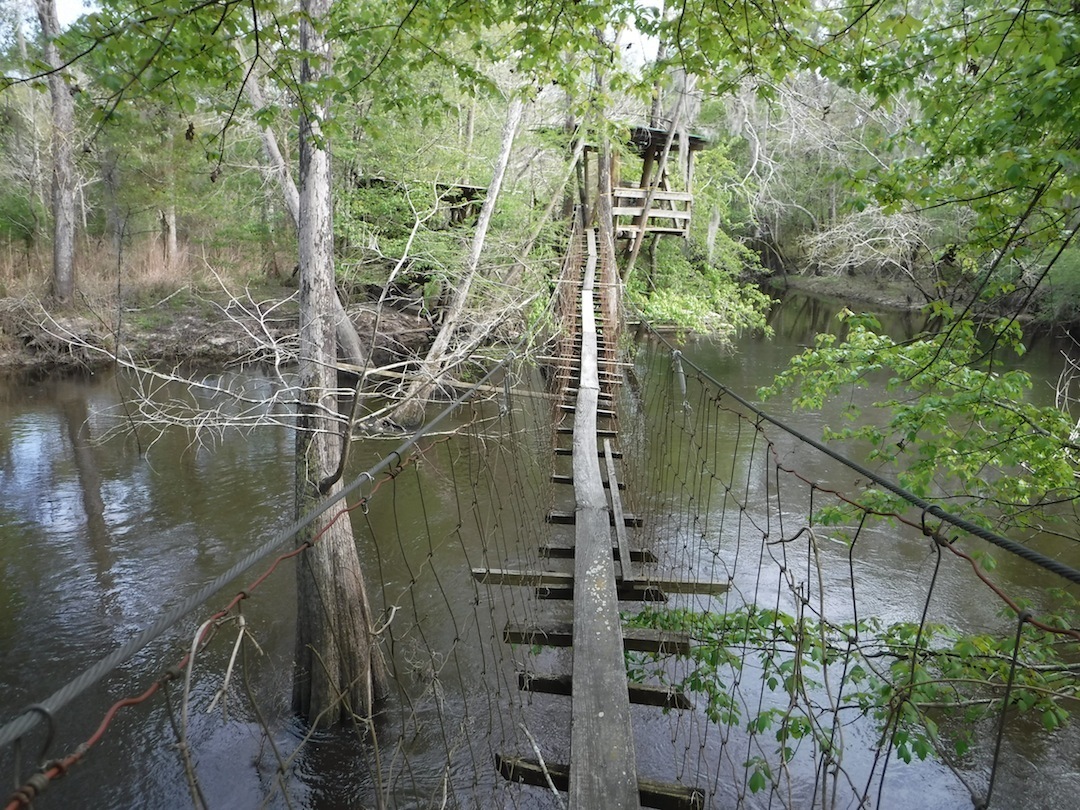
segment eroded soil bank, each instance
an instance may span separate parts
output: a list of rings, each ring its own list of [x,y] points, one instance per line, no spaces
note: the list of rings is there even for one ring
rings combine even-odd
[[[140,364],[189,363],[207,365],[273,361],[276,352],[286,362],[294,348],[298,324],[297,302],[286,288],[280,295],[262,298],[177,294],[147,306],[116,308],[106,312],[86,307],[51,313],[34,298],[0,298],[0,372],[44,372],[56,369],[98,369],[111,366],[118,356]],[[373,363],[382,365],[414,355],[434,335],[434,326],[422,316],[384,308],[376,323],[375,305],[362,304],[349,306],[348,312],[365,344],[375,335]]]

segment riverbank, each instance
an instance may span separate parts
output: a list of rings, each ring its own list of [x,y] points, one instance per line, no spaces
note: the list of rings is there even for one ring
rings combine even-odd
[[[102,308],[89,305],[51,314],[37,298],[0,298],[0,372],[31,373],[71,369],[96,370],[112,366],[118,356],[143,365],[187,363],[218,366],[236,363],[273,361],[276,356],[289,360],[298,329],[298,305],[295,288],[276,287],[237,295],[197,292],[184,287],[161,299],[144,304]],[[380,365],[405,357],[430,340],[434,330],[426,318],[386,308],[380,316],[374,361]],[[361,337],[375,332],[375,305],[360,304],[349,307],[349,314]]]
[[[878,308],[908,311],[921,309],[926,303],[922,295],[912,284],[897,280],[880,280],[857,276],[838,275],[822,276],[778,273],[768,278],[768,285],[774,293],[785,293],[790,291],[833,298],[849,303],[868,304]]]

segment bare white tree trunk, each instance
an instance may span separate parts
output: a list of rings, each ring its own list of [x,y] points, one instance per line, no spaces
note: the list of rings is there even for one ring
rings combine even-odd
[[[414,426],[422,422],[427,402],[435,388],[440,366],[447,355],[453,336],[459,328],[471,286],[476,274],[487,233],[496,205],[524,108],[524,102],[515,96],[510,103],[502,132],[500,150],[472,240],[462,279],[455,289],[442,326],[425,359],[420,375],[413,381],[402,404],[395,410],[393,419],[404,426]]]
[[[72,142],[74,130],[74,101],[61,69],[62,62],[54,40],[60,33],[55,0],[34,0],[44,40],[44,59],[52,70],[48,78],[52,109],[52,151],[53,163],[51,201],[53,216],[53,261],[52,294],[57,304],[64,305],[70,302],[74,294],[75,183],[72,156]]]
[[[357,551],[347,516],[329,526],[318,521],[297,539],[302,544],[317,541],[300,558],[298,569],[298,610],[293,706],[309,722],[327,726],[350,717],[369,718],[379,685],[381,664]],[[305,102],[300,131],[299,244],[300,275],[300,351],[298,373],[301,389],[296,446],[296,514],[308,513],[324,496],[340,491],[341,481],[334,478],[340,447],[336,431],[334,303],[337,299],[334,284],[330,156],[321,125],[329,110],[329,103],[312,98]],[[305,59],[301,72],[301,84],[314,87],[330,68],[331,50],[320,28],[328,19],[332,0],[302,0],[301,48],[316,59]]]

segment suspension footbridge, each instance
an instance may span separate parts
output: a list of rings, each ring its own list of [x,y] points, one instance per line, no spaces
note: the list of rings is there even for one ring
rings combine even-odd
[[[1080,573],[1061,561],[953,515],[789,426],[728,388],[655,335],[633,342],[620,333],[618,279],[592,231],[574,237],[557,286],[553,338],[538,361],[509,356],[418,433],[391,449],[307,521],[351,520],[381,619],[377,629],[395,688],[377,712],[335,735],[296,727],[280,697],[289,654],[268,661],[282,622],[274,610],[294,579],[280,574],[304,553],[290,544],[298,526],[252,537],[249,551],[219,575],[175,600],[79,675],[31,705],[6,707],[0,745],[19,786],[5,806],[68,806],[98,781],[115,786],[98,804],[152,807],[188,796],[197,807],[238,788],[251,806],[448,807],[789,807],[1010,806],[1030,793],[1020,762],[1033,732],[1016,710],[1033,708],[1056,740],[1075,741],[1065,708],[1076,695],[1076,628],[1056,611],[1080,581]],[[1035,585],[1018,594],[978,561],[988,550]],[[68,719],[75,704],[99,704],[91,729]],[[863,504],[869,489],[900,498],[887,512]],[[948,630],[961,608],[977,614],[968,633]],[[151,763],[173,770],[169,788],[149,777]]]

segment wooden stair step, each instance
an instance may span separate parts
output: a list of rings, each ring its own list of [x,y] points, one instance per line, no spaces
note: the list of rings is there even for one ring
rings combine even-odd
[[[668,595],[656,585],[643,582],[616,582],[616,597],[619,602],[642,602],[653,603],[668,602]],[[571,602],[574,598],[574,589],[572,583],[568,585],[554,585],[537,587],[535,591],[536,598],[547,601],[558,601]]]
[[[598,429],[596,435],[601,438],[617,438],[619,431],[607,429]],[[556,430],[557,434],[562,435],[573,435],[574,431],[573,426],[559,426]]]

